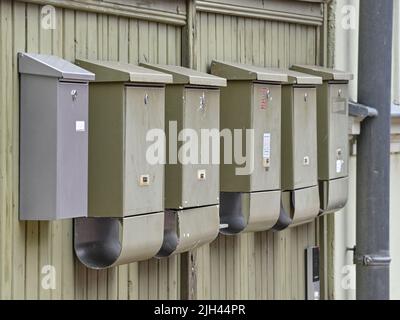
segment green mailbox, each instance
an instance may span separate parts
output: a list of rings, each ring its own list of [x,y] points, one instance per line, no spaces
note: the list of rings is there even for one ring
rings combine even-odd
[[[348,157],[349,153],[348,146],[348,83],[354,76],[350,73],[318,66],[300,65],[294,65],[291,69],[322,77],[323,81],[323,85],[318,87],[317,92],[318,153],[318,173],[320,197],[320,208],[322,213],[327,213],[336,211],[344,207],[347,201],[348,195]]]
[[[157,256],[161,257],[189,250],[213,240],[217,237],[219,230],[219,160],[215,164],[212,160],[212,153],[207,154],[212,148],[212,143],[219,142],[220,87],[226,86],[226,80],[209,74],[178,66],[150,64],[141,64],[142,66],[171,75],[174,83],[166,85],[165,116],[165,125],[167,137],[167,163],[165,169],[165,223],[164,240],[162,248]],[[205,152],[203,136],[213,131],[215,136],[214,142],[207,138],[209,146]]]
[[[161,247],[163,239],[164,221],[164,163],[151,164],[146,157],[146,152],[151,143],[145,140],[149,129],[158,129],[164,131],[165,93],[165,83],[172,83],[172,77],[167,74],[124,63],[105,61],[97,61],[77,60],[77,64],[96,74],[97,78],[89,87],[89,154],[88,219],[75,219],[75,248],[78,258],[86,265],[92,268],[104,268],[130,262],[148,259],[155,256]]]
[[[282,148],[281,152],[282,160],[281,176],[282,180],[282,198],[281,211],[278,223],[273,228],[277,230],[280,230],[290,225],[293,226],[312,221],[319,213],[318,169],[317,166],[317,86],[323,83],[320,77],[287,70],[288,82],[282,86]]]
[[[280,212],[281,188],[281,179],[280,175],[281,165],[281,84],[288,81],[286,73],[279,70],[235,63],[217,61],[213,61],[211,65],[211,73],[228,79],[228,86],[221,89],[221,103],[220,126],[222,131],[228,129],[235,140],[234,131],[241,131],[242,141],[247,141],[245,137],[246,130],[251,130],[254,139],[253,146],[249,147],[246,143],[232,147],[229,154],[225,154],[225,147],[221,145],[220,188],[220,215],[221,223],[227,226],[221,229],[221,233],[234,234],[241,232],[253,232],[271,229],[278,220]],[[227,159],[233,159],[238,146],[240,154],[250,152],[247,156],[252,163],[248,172],[241,173],[237,170],[240,165]],[[226,138],[220,142],[226,142]]]

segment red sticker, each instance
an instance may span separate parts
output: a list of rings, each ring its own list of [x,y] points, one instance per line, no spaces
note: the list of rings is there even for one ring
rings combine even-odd
[[[270,92],[268,88],[261,88],[260,91],[260,97],[261,95],[260,102],[260,108],[262,109],[266,109],[268,105],[269,95]]]

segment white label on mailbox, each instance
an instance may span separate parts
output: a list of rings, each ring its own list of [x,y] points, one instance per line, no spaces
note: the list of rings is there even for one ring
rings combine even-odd
[[[85,121],[76,121],[76,132],[85,132]]]
[[[344,162],[343,160],[337,160],[336,163],[336,173],[340,173],[342,170],[342,166]]]
[[[263,140],[263,157],[264,159],[268,159],[270,158],[271,144],[271,134],[269,133],[264,133]]]

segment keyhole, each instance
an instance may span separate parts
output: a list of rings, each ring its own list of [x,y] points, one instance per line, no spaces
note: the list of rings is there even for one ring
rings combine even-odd
[[[305,93],[304,96],[304,101],[307,102],[308,100],[308,93]]]
[[[341,97],[342,95],[342,91],[340,88],[338,91],[338,97]]]
[[[76,90],[72,90],[71,92],[72,100],[75,101],[76,100],[78,95],[78,91]]]
[[[200,98],[200,109],[203,110],[205,109],[205,96],[204,91],[202,95]]]
[[[144,103],[146,106],[149,102],[149,95],[146,93],[144,97]]]

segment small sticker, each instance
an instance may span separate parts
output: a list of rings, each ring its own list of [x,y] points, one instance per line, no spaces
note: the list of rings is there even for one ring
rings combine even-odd
[[[341,173],[342,171],[342,169],[344,161],[342,160],[337,160],[336,163],[336,173]]]
[[[310,160],[309,156],[305,156],[303,159],[303,165],[305,166],[309,166],[310,164]]]
[[[142,186],[146,186],[150,185],[150,176],[147,174],[143,175],[141,175],[139,181],[139,185]]]
[[[206,180],[206,170],[198,170],[197,174],[198,178],[198,180],[202,180],[200,181]]]
[[[266,159],[270,159],[271,147],[271,134],[269,133],[264,133],[263,138],[263,158]]]
[[[76,132],[85,132],[85,121],[76,121]]]

